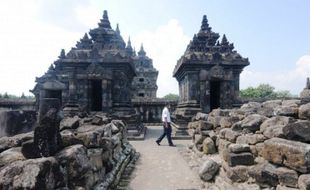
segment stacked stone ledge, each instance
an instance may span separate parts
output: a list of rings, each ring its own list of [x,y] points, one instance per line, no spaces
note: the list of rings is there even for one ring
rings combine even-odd
[[[272,100],[261,103],[251,102],[243,105],[237,109],[216,109],[208,114],[200,113],[193,117],[192,122],[188,123],[189,132],[193,139],[193,143],[188,150],[188,154],[191,154],[190,166],[198,171],[200,176],[204,181],[207,187],[214,185],[224,186],[216,183],[226,181],[228,186],[232,188],[237,186],[235,182],[237,182],[239,188],[258,189],[268,188],[287,189],[310,189],[310,183],[310,103],[303,104],[303,101],[297,100]],[[203,176],[203,171],[207,170],[205,165],[209,165],[213,161],[220,165],[220,170],[213,173],[212,179],[209,172],[207,177]],[[255,186],[247,186],[251,184]]]
[[[115,189],[125,168],[137,154],[132,146],[128,143],[127,139],[126,124],[120,120],[113,120],[109,117],[103,114],[98,114],[82,118],[76,116],[63,119],[60,123],[59,129],[62,145],[57,151],[50,155],[44,157],[39,155],[36,149],[30,153],[24,150],[24,146],[26,146],[36,138],[33,132],[18,135],[11,137],[6,137],[0,138],[0,189],[57,189],[61,190],[70,189]]]

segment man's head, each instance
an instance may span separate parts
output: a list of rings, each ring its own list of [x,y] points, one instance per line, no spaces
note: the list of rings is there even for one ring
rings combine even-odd
[[[170,108],[170,103],[169,102],[165,102],[165,107]]]

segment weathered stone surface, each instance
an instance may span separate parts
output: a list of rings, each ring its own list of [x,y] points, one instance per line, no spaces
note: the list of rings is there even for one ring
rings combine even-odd
[[[300,119],[305,119],[310,120],[310,103],[306,103],[308,104],[301,105],[299,108],[298,115]]]
[[[95,148],[91,149],[87,149],[87,155],[89,159],[92,170],[95,172],[99,171],[103,169],[103,150],[100,148]],[[103,175],[104,175],[104,173],[100,173]]]
[[[27,189],[31,190],[40,189],[52,190],[63,186],[63,176],[58,165],[58,162],[52,156],[47,158],[30,159],[23,161],[17,161],[7,165],[1,169],[0,174],[0,189]]]
[[[286,126],[286,125],[295,121],[296,120],[290,117],[280,116],[274,116],[276,117],[269,118],[263,122],[260,126],[260,131],[263,132],[267,129],[274,126]]]
[[[240,153],[228,153],[227,156],[227,161],[229,166],[245,165],[249,166],[247,165],[253,165],[254,163],[254,158],[252,154],[253,153],[247,152],[244,152]]]
[[[233,128],[239,128],[239,126],[241,130],[247,130],[253,132],[259,130],[260,126],[267,118],[264,116],[257,114],[253,114],[248,116],[241,121],[233,125],[238,125]]]
[[[204,140],[204,139],[207,137],[199,134],[196,134],[194,137],[194,143],[195,145],[200,144],[202,144]]]
[[[21,152],[21,148],[19,147],[14,147],[0,153],[0,167],[7,165],[15,161],[21,160],[25,160],[26,159]]]
[[[219,137],[227,140],[233,143],[235,143],[237,138],[237,137],[241,135],[242,134],[237,131],[233,131],[233,130],[229,128],[225,128],[221,130],[219,134],[221,136]]]
[[[291,123],[287,125],[283,128],[283,132],[286,138],[288,139],[305,142],[310,142],[310,121],[306,120],[300,120],[294,123]]]
[[[247,144],[230,144],[229,147],[229,151],[232,153],[237,153],[246,152],[250,152],[251,150],[249,145]]]
[[[231,143],[231,142],[228,141],[223,139],[219,139],[218,151],[223,160],[227,161],[227,155],[229,151],[228,148]]]
[[[91,124],[96,125],[103,125],[104,123],[102,117],[97,116],[93,117],[93,118],[91,122]]]
[[[293,187],[297,187],[298,183],[298,175],[296,171],[289,169],[285,167],[280,167],[276,169],[276,171],[279,181],[280,184],[284,186]]]
[[[282,100],[268,100],[270,101],[266,101],[262,103],[262,107],[275,108],[278,106],[282,105]]]
[[[272,186],[277,186],[279,183],[278,175],[277,174],[277,170],[276,166],[273,165],[268,163],[269,164],[264,165],[264,166],[261,172],[262,172],[262,177],[265,183],[266,183]]]
[[[55,156],[59,163],[64,169],[68,177],[68,182],[69,187],[80,186],[86,186],[88,178],[91,178],[91,176],[88,172],[92,169],[92,164],[91,166],[90,161],[87,155],[87,148],[82,145],[74,145],[67,147],[55,155]]]
[[[199,171],[199,175],[202,180],[205,181],[209,181],[213,179],[217,173],[219,169],[220,165],[211,159],[209,159],[205,161],[202,165]]]
[[[277,138],[274,138],[264,141],[263,157],[267,160],[276,164],[282,164],[288,167],[298,171],[302,173],[306,173],[310,172],[310,157],[309,159],[310,151],[310,145],[304,143],[292,141],[284,139]]]
[[[77,116],[73,116],[75,117],[70,117],[63,119],[60,123],[60,130],[71,129],[75,129],[79,127],[80,118]]]
[[[293,99],[289,100],[283,100],[282,103],[283,106],[299,106],[301,104],[301,100],[296,99]]]
[[[304,175],[300,175],[298,179],[298,186],[300,190],[309,190],[310,188],[310,174],[302,174]]]
[[[297,188],[293,188],[285,186],[279,185],[277,185],[276,190],[299,190]]]
[[[249,177],[248,172],[250,168],[247,166],[243,166],[241,165],[233,167],[228,166],[226,163],[223,163],[222,166],[225,171],[228,178],[234,182],[243,182],[247,181]]]
[[[252,114],[257,113],[258,109],[262,108],[261,107],[261,104],[257,102],[250,102],[246,104],[243,104],[240,109],[242,111],[246,113],[247,114]]]
[[[208,120],[208,114],[200,112],[198,112],[194,118],[195,121],[203,120],[206,121]]]
[[[229,128],[235,123],[239,121],[239,118],[237,117],[222,117],[220,120],[219,124],[221,128]]]
[[[58,150],[62,148],[62,141],[59,130],[60,117],[57,109],[55,108],[51,108],[43,115],[44,111],[41,112],[39,124],[35,129],[34,132],[34,137],[33,142],[29,141],[28,142],[23,144],[22,149],[23,154],[27,158],[31,158],[46,157],[54,155]],[[49,106],[47,103],[45,106]],[[48,108],[43,108],[46,109]]]
[[[289,106],[279,106],[274,109],[275,115],[285,116],[292,117],[297,117],[298,115],[298,106],[296,105],[293,106],[293,105]]]
[[[260,134],[247,134],[239,136],[238,135],[236,142],[238,144],[245,144],[254,145],[258,143],[264,142],[266,139],[266,137],[264,135]]]
[[[32,131],[34,127],[36,119],[36,112],[32,110],[2,110],[1,108],[0,113],[0,127],[1,125],[0,137],[7,136],[11,136]]]
[[[261,163],[257,164],[252,167],[251,168],[248,172],[249,176],[253,178],[254,180],[255,178],[256,183],[257,183],[262,186],[265,187],[266,185],[266,179],[262,176],[262,172],[264,168],[265,168],[268,163],[264,162],[266,163]]]
[[[0,138],[0,152],[1,152],[10,148],[20,146],[22,145],[22,143],[27,141],[33,139],[33,132],[28,132],[30,133],[24,133],[10,137],[4,137]]]
[[[207,137],[208,138],[204,139],[203,144],[203,153],[206,154],[214,154],[216,151],[215,145],[213,140],[211,138]]]
[[[209,122],[203,120],[199,120],[199,121],[190,122],[188,125],[189,128],[191,129],[195,129],[197,131],[201,131],[213,129],[213,124],[212,124]]]

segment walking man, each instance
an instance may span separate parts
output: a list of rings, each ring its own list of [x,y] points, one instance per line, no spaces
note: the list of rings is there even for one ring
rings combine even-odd
[[[167,102],[162,112],[163,131],[162,135],[156,140],[157,145],[161,145],[159,144],[166,135],[168,140],[169,146],[175,146],[172,141],[171,136],[172,129],[170,124],[171,122],[170,111],[169,113],[170,104],[168,103]]]

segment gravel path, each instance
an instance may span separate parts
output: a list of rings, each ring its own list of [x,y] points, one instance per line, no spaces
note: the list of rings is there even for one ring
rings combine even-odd
[[[180,154],[178,150],[184,148],[191,141],[187,140],[173,140],[176,147],[172,147],[168,146],[168,143],[166,138],[161,142],[161,146],[158,146],[155,141],[162,131],[162,127],[156,126],[152,126],[148,128],[146,137],[144,141],[132,141],[130,142],[136,149],[141,155],[137,163],[135,171],[133,173],[133,178],[129,185],[128,189],[133,190],[197,190],[201,189],[201,183],[197,175],[190,169],[185,161]]]

